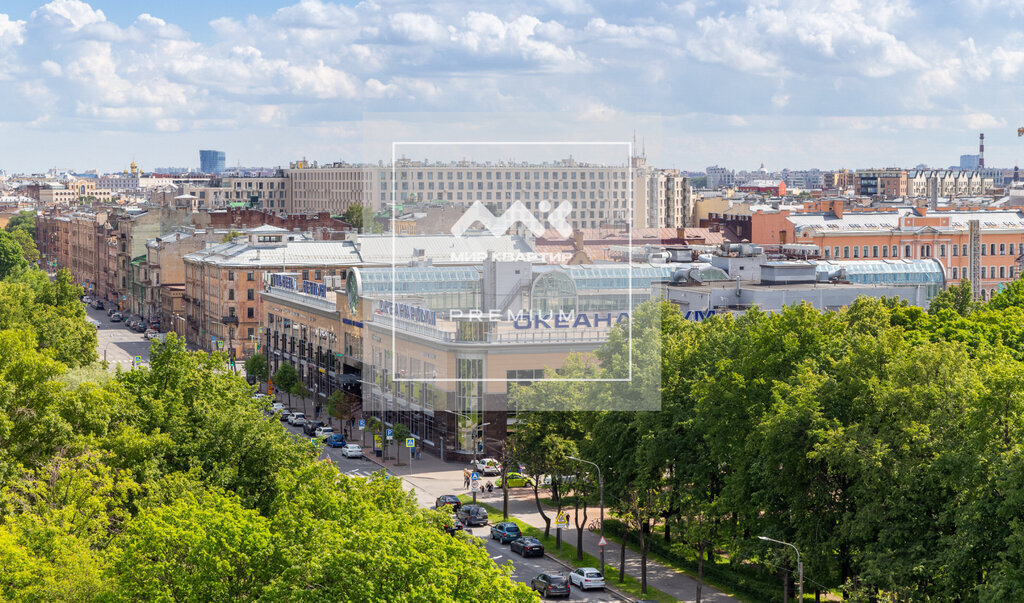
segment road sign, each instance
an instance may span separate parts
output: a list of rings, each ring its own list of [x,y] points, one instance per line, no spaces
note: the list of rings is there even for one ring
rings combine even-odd
[[[478,481],[480,478],[480,476],[478,472],[474,471],[471,475],[471,479],[474,481]]]
[[[358,424],[358,429],[360,430],[364,430],[365,428],[366,423],[365,419],[359,419]]]
[[[405,439],[405,444],[407,448],[413,448],[415,445],[415,439],[411,437]]]
[[[142,361],[142,357],[140,356],[135,356],[134,358],[134,362],[137,363],[141,363]]]
[[[601,547],[607,546],[607,542],[605,538],[603,536],[600,538],[599,545]]]
[[[569,526],[568,516],[564,512],[560,512],[556,519],[556,525],[561,526]]]
[[[385,433],[386,439],[391,442],[394,438],[393,437],[393,429],[391,428],[387,428]]]

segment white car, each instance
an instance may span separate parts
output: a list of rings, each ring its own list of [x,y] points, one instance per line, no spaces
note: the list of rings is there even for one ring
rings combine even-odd
[[[271,412],[276,414],[276,413],[284,411],[285,407],[283,403],[279,402],[274,402],[271,407]]]
[[[356,444],[346,444],[342,449],[342,453],[344,457],[351,458],[359,458],[363,456],[363,454],[360,446]]]
[[[485,458],[477,461],[475,469],[483,475],[497,475],[501,474],[501,464],[496,459],[490,458]]]
[[[295,426],[300,426],[306,424],[306,419],[304,413],[298,412],[292,414],[288,419],[288,424]]]
[[[314,437],[319,438],[325,438],[330,436],[334,434],[334,429],[330,426],[321,426],[316,429],[314,433]]]
[[[605,589],[605,581],[600,571],[595,568],[589,567],[576,569],[569,574],[570,583],[578,587],[582,590],[587,590],[595,588]]]

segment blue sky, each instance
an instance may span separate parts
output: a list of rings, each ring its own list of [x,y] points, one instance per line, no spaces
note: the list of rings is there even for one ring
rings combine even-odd
[[[114,170],[135,159],[145,168],[197,165],[199,148],[224,149],[231,165],[281,165],[301,157],[323,161],[388,159],[391,140],[630,140],[635,130],[654,165],[696,170],[715,164],[739,168],[779,168],[950,165],[976,148],[978,131],[985,131],[987,164],[1010,167],[1024,158],[1024,142],[1014,131],[1024,123],[1024,34],[1014,25],[1024,22],[1024,0],[962,0],[958,2],[913,2],[905,0],[821,0],[669,1],[528,0],[523,2],[283,1],[146,3],[93,0],[4,1],[0,11],[0,169],[23,171],[57,168]]]

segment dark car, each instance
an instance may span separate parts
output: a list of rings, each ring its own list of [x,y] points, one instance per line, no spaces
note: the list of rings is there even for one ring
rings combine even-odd
[[[117,312],[117,311],[116,307],[112,306],[106,311],[108,316],[112,315],[113,313]]]
[[[501,544],[505,544],[523,537],[518,525],[512,522],[501,522],[491,527],[490,535],[492,540],[499,540]]]
[[[483,526],[487,524],[489,520],[487,512],[483,507],[475,505],[466,505],[459,508],[456,513],[460,520],[467,526],[471,527],[477,525]]]
[[[133,330],[139,333],[143,333],[146,331],[147,327],[145,323],[140,321],[133,326]]]
[[[531,589],[540,592],[543,597],[560,596],[564,596],[568,598],[570,595],[570,585],[568,580],[565,576],[554,574],[542,574],[531,580]]]
[[[293,411],[289,409],[282,409],[279,416],[281,422],[286,422],[293,413]]]
[[[305,435],[312,436],[315,434],[316,429],[326,424],[322,421],[307,421],[303,426],[303,431]]]
[[[533,556],[543,556],[544,552],[544,548],[542,544],[538,539],[530,537],[523,537],[511,542],[511,551],[518,553],[524,557]]]
[[[94,305],[95,309],[99,310],[103,310],[105,307],[104,303],[100,300],[95,300]]]
[[[343,434],[336,433],[331,435],[324,440],[326,446],[334,448],[343,448],[347,443],[345,438]]]
[[[450,515],[450,519],[445,521],[445,531],[454,536],[456,532],[464,530],[464,526],[458,517],[454,514]]]
[[[110,315],[110,318],[111,322],[121,322],[122,320],[122,314],[118,312],[114,312],[114,313]]]
[[[451,506],[453,512],[457,512],[461,508],[462,504],[458,497],[455,495],[442,495],[435,500],[435,508],[439,509],[445,506]]]

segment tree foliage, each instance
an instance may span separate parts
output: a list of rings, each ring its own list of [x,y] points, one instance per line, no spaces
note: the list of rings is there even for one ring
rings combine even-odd
[[[63,272],[52,282],[37,269],[28,269],[0,282],[0,600],[7,601],[371,601],[528,601],[534,598],[525,586],[510,582],[511,567],[496,565],[476,540],[450,536],[441,529],[441,513],[420,509],[398,480],[352,478],[310,455],[308,442],[287,432],[250,397],[251,387],[228,368],[226,355],[187,351],[184,341],[174,335],[152,345],[149,366],[97,376],[96,365],[82,366],[95,352],[95,338],[78,338],[77,326],[87,327],[77,288]]]

